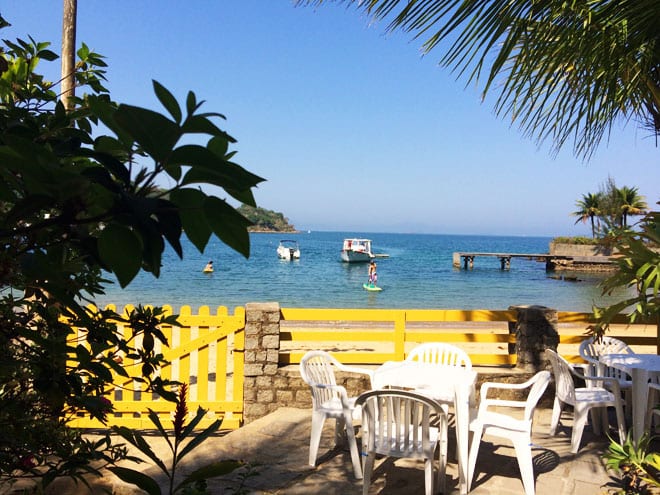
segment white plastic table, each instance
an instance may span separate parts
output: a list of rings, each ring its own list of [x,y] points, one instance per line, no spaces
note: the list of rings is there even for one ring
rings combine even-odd
[[[460,491],[461,495],[467,494],[468,445],[469,437],[470,408],[474,406],[477,372],[460,367],[443,366],[417,362],[393,361],[387,361],[373,372],[373,387],[378,389],[390,386],[410,389],[442,403],[448,403],[454,406],[456,421],[457,450]]]
[[[640,438],[645,430],[645,416],[647,404],[648,381],[653,376],[660,373],[660,355],[648,354],[608,354],[600,356],[599,361],[605,365],[613,367],[621,370],[632,376],[632,421],[633,437],[636,442]]]

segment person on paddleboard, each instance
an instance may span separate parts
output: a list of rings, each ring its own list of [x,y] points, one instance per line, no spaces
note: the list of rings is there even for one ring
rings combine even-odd
[[[369,267],[368,282],[369,284],[374,286],[376,285],[378,276],[377,275],[377,267],[376,262],[372,260],[370,263]]]

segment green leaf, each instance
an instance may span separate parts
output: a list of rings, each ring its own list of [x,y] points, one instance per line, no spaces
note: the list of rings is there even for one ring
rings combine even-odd
[[[212,229],[207,220],[204,211],[204,203],[207,197],[203,192],[196,189],[183,188],[172,191],[170,195],[170,199],[178,208],[183,230],[188,238],[199,251],[203,252],[212,233]]]
[[[161,491],[159,486],[154,479],[142,473],[132,469],[116,466],[114,467],[109,467],[108,469],[125,482],[133,484],[145,491],[150,495],[161,495]]]
[[[232,162],[226,161],[222,158],[210,153],[205,153],[188,148],[180,153],[178,157],[187,159],[187,163],[193,166],[188,172],[181,183],[203,182],[209,180],[212,184],[226,189],[241,190],[249,189],[264,181],[264,179],[246,170],[242,167]]]
[[[214,123],[204,116],[198,115],[192,115],[187,118],[182,127],[182,131],[189,134],[207,134],[216,137],[220,137],[224,139],[228,142],[234,143],[236,140],[224,131],[217,127]]]
[[[37,54],[38,57],[44,60],[51,61],[53,61],[59,58],[57,54],[50,50],[40,50]]]
[[[137,448],[148,457],[166,474],[168,474],[168,470],[163,461],[159,456],[155,454],[151,447],[143,437],[141,433],[123,426],[119,427],[115,426],[111,429]]]
[[[196,96],[193,91],[189,91],[187,95],[186,102],[186,106],[187,112],[189,116],[192,116],[199,106],[199,105],[196,100]]]
[[[174,491],[176,493],[186,485],[192,483],[220,476],[224,476],[245,465],[243,462],[235,460],[223,460],[225,461],[220,461],[204,466],[196,470],[191,473],[177,485]]]
[[[180,238],[182,230],[182,223],[175,204],[167,200],[159,199],[156,214],[161,232],[180,258],[183,258],[183,250],[180,242]]]
[[[114,115],[114,120],[150,155],[158,162],[166,162],[169,155],[181,135],[178,125],[161,114],[143,108],[121,104]]]
[[[247,227],[252,224],[233,208],[223,200],[215,197],[208,197],[204,204],[204,211],[208,222],[216,236],[222,240],[227,245],[247,258],[249,257],[250,247],[250,242]]]
[[[179,453],[177,457],[177,463],[185,456],[208,438],[212,434],[218,430],[221,424],[221,420],[216,420],[203,431],[194,436],[191,440]],[[207,411],[202,411],[202,416],[198,419],[201,420],[202,419],[206,412]]]
[[[104,228],[98,240],[98,250],[100,258],[107,268],[116,275],[119,282],[122,288],[126,287],[139,271],[142,263],[142,243],[140,239],[134,231],[123,225],[117,224],[110,224]]]
[[[182,115],[181,109],[178,103],[172,94],[163,86],[159,83],[154,80],[152,81],[155,93],[161,103],[167,110],[176,122],[180,124],[181,123]]]

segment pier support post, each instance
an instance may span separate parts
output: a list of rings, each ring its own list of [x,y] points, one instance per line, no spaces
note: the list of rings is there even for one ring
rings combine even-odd
[[[535,305],[519,305],[508,308],[517,312],[516,322],[511,330],[515,330],[516,340],[516,349],[517,361],[516,368],[530,372],[536,372],[551,367],[545,356],[544,352],[547,347],[556,351],[559,342],[558,325],[558,313],[556,309]]]

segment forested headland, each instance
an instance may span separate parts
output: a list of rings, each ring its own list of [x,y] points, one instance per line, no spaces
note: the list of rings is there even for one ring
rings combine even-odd
[[[239,212],[254,224],[247,229],[252,232],[297,232],[294,226],[290,224],[288,219],[281,213],[259,207],[253,207],[244,204],[238,208]]]

